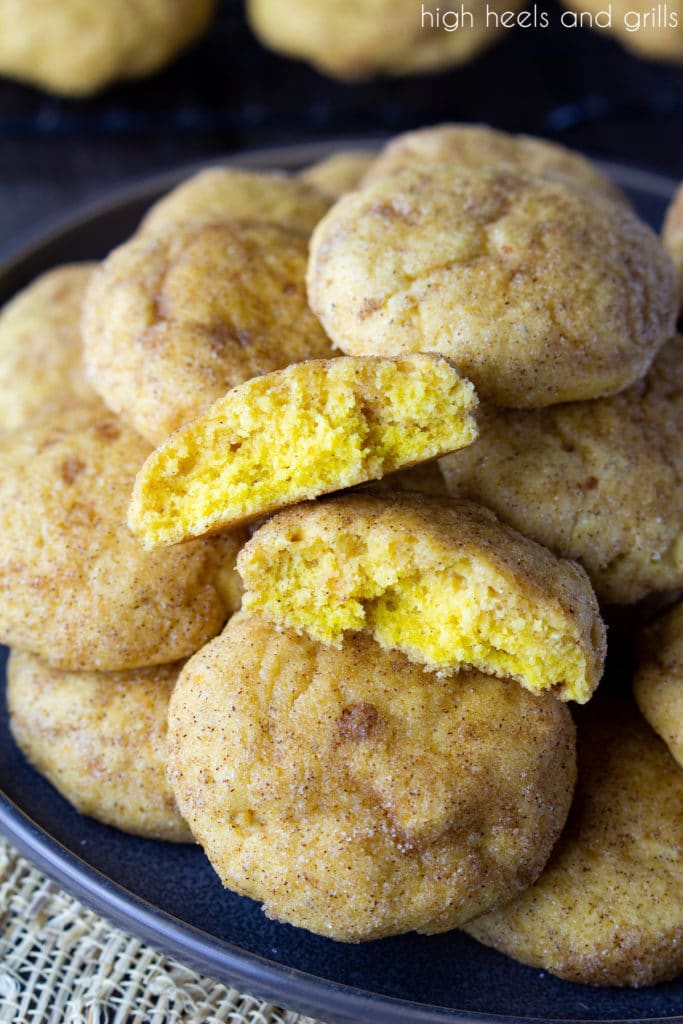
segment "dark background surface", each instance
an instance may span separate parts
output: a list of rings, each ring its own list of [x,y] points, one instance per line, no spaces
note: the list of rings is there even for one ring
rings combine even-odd
[[[489,122],[503,129],[544,135],[595,155],[683,178],[683,66],[644,61],[627,53],[610,36],[581,29],[566,29],[559,26],[560,9],[549,2],[536,5],[550,14],[550,29],[514,29],[470,65],[441,74],[349,85],[327,79],[303,63],[288,60],[265,50],[248,31],[241,2],[220,0],[217,17],[208,35],[167,69],[150,79],[116,86],[90,100],[61,100],[8,80],[0,80],[0,250],[5,253],[58,217],[129,182],[189,162],[199,161],[246,148],[315,140],[388,134],[446,119]],[[443,10],[458,6],[444,0]]]

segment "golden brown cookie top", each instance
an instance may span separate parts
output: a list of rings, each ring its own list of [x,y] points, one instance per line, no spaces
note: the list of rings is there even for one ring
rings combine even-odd
[[[324,73],[346,80],[364,79],[379,74],[401,75],[431,71],[465,63],[492,44],[503,29],[497,22],[504,11],[516,12],[523,4],[518,0],[491,0],[487,7],[479,0],[471,0],[463,6],[464,15],[455,31],[443,28],[446,19],[439,20],[431,4],[424,5],[425,13],[411,0],[366,0],[361,4],[351,4],[346,0],[327,0],[324,4],[316,0],[249,0],[247,12],[253,30],[265,45],[290,56],[307,60]]]
[[[169,773],[179,805],[225,886],[264,902],[267,915],[344,941],[360,941],[415,929],[427,932],[448,930],[480,908],[507,899],[537,875],[565,818],[574,782],[574,731],[567,709],[550,697],[533,697],[519,688],[472,672],[444,680],[425,672],[398,653],[383,651],[366,636],[349,637],[338,650],[273,627],[259,617],[238,613],[221,634],[186,663],[169,710]]]
[[[479,415],[480,436],[470,448],[440,461],[449,493],[487,504],[506,522],[565,557],[578,560],[588,573],[600,599],[606,603],[630,604],[650,594],[683,587],[683,443],[680,436],[683,419],[683,338],[679,334],[662,348],[644,379],[617,395],[588,402],[571,403],[538,410],[507,410],[481,407]]]
[[[59,671],[30,654],[14,650],[8,660],[7,693],[12,735],[26,757],[79,812],[135,835],[177,842],[193,842],[192,834],[179,813],[166,775],[167,731],[166,720],[169,700],[182,663],[113,673]]]
[[[664,741],[674,757],[683,768],[683,604],[678,604],[641,632],[638,645],[637,665],[633,685],[634,695],[642,713],[651,726]]]
[[[145,552],[126,527],[126,511],[135,474],[150,449],[148,444],[110,414],[106,417],[76,408],[52,420],[38,423],[19,432],[0,434],[0,642],[36,653],[59,668],[113,670],[163,663],[188,656],[221,628],[231,610],[219,590],[219,575],[225,561],[234,560],[237,545],[232,537],[198,541],[160,554]]]
[[[474,384],[480,397],[502,406],[535,407],[609,394],[621,390],[644,374],[660,346],[673,335],[678,299],[674,267],[653,232],[629,209],[558,180],[491,168],[467,169],[441,164],[422,171],[410,168],[385,177],[341,198],[316,228],[312,239],[308,275],[309,301],[336,345],[349,354],[364,355],[426,350],[447,354]]]
[[[306,238],[299,233],[271,224],[236,221],[202,225],[182,224],[140,234],[114,251],[95,274],[84,305],[84,352],[93,383],[109,406],[144,436],[157,445],[175,429],[196,416],[230,388],[246,380],[305,359],[332,356],[332,345],[307,305],[304,280],[307,252]]]
[[[215,0],[126,0],[125,5],[115,0],[99,0],[95,5],[89,0],[31,0],[18,5],[12,0],[0,0],[0,74],[30,82],[58,94],[84,96],[97,92],[118,79],[137,78],[153,73],[205,30],[215,7]]]
[[[338,644],[348,632],[369,631],[383,648],[400,650],[432,670],[454,673],[468,665],[490,674],[516,679],[535,693],[550,688],[559,699],[587,701],[600,680],[605,653],[605,632],[595,597],[585,572],[498,521],[492,512],[470,502],[407,493],[381,496],[358,492],[305,503],[280,512],[259,528],[241,551],[236,565],[245,585],[243,607],[325,643]]]
[[[581,984],[642,987],[671,979],[683,971],[683,820],[683,772],[628,701],[599,697],[580,713],[577,721],[578,775],[576,792],[567,825],[538,881],[507,905],[467,924],[465,930],[477,939],[528,964]]]
[[[221,166],[206,168],[183,182],[156,202],[147,213],[139,228],[144,232],[186,222],[203,223],[239,219],[276,224],[308,235],[329,208],[330,199],[312,183],[301,178],[274,172],[270,173]]]
[[[511,134],[483,125],[444,123],[403,133],[391,139],[372,162],[363,177],[363,184],[405,168],[419,168],[430,164],[441,163],[474,168],[490,165],[511,170],[559,177],[587,190],[627,203],[620,189],[589,160],[577,152],[550,140],[523,134]]]
[[[99,398],[86,380],[83,366],[80,321],[83,298],[96,264],[86,263],[60,266],[43,274],[11,299],[0,311],[0,428],[15,429],[57,407],[85,401],[98,402]]]

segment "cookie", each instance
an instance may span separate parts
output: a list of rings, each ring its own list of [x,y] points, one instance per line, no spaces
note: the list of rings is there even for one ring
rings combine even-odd
[[[52,420],[42,421],[19,432],[0,434],[0,643],[36,653],[56,667],[78,670],[119,670],[170,662],[188,656],[222,628],[234,598],[233,567],[242,535],[203,540],[162,552],[145,552],[126,527],[126,511],[136,473],[150,450],[149,445],[112,417],[94,416],[91,410],[74,409]]]
[[[411,351],[437,351],[449,357],[474,384],[480,397],[500,406],[535,407],[602,396],[622,390],[645,373],[657,351],[674,333],[678,298],[674,266],[653,232],[630,209],[562,181],[508,170],[469,169],[439,163],[424,170],[407,169],[385,177],[341,198],[316,228],[312,238],[308,278],[309,302],[337,347],[352,355],[394,355]]]
[[[144,232],[188,222],[201,223],[238,219],[276,224],[308,235],[329,208],[330,199],[312,184],[299,177],[291,177],[284,174],[259,172],[230,167],[209,167],[186,180],[157,201],[146,214],[139,229]]]
[[[484,125],[444,123],[399,134],[390,140],[370,164],[363,177],[364,184],[406,168],[419,168],[429,164],[442,163],[473,169],[489,165],[507,169],[562,178],[576,186],[626,204],[626,198],[618,187],[589,160],[577,152],[552,141],[527,135],[506,133]]]
[[[678,335],[661,350],[645,379],[613,397],[534,410],[481,409],[479,415],[480,436],[470,448],[440,461],[449,493],[480,501],[491,508],[506,522],[564,557],[578,560],[586,570],[601,601],[608,604],[631,604],[651,594],[683,588],[683,443],[680,432],[683,421],[683,337]]]
[[[655,984],[675,977],[683,971],[683,815],[683,772],[628,701],[599,697],[583,711],[577,722],[578,776],[576,792],[567,825],[538,881],[507,905],[466,924],[464,929],[478,940],[525,963],[581,984],[637,987]]]
[[[675,759],[683,768],[683,604],[678,604],[642,632],[639,644],[637,669],[634,676],[634,695],[642,713],[650,725],[664,741]]]
[[[239,383],[305,359],[330,357],[334,352],[328,338],[307,305],[304,281],[308,243],[302,234],[274,224],[227,222],[219,224],[182,224],[139,235],[115,250],[95,274],[85,299],[83,327],[85,360],[94,385],[109,407],[154,445],[161,443],[172,431],[202,413],[209,405]]]
[[[79,812],[134,835],[177,842],[193,842],[193,836],[178,810],[166,776],[167,714],[169,699],[182,664],[112,673],[67,672],[54,669],[33,655],[14,650],[9,657],[7,673],[7,696],[12,736],[26,757]]]
[[[681,302],[683,306],[683,184],[676,191],[667,209],[662,230],[662,240],[676,267],[678,274]]]
[[[477,432],[473,412],[477,402],[472,386],[442,357],[420,354],[399,359],[339,357],[331,360],[310,360],[246,382],[219,399],[205,414],[179,430],[149,456],[136,478],[128,518],[129,527],[148,549],[247,523],[290,504],[373,480],[472,442]]]
[[[374,160],[373,154],[366,151],[349,150],[337,152],[326,158],[310,166],[300,173],[299,178],[314,186],[325,195],[332,199],[336,199],[343,194],[356,188]]]
[[[574,783],[574,733],[568,710],[550,696],[534,697],[518,688],[472,671],[447,680],[428,673],[395,652],[384,652],[367,636],[348,637],[338,649],[320,645],[240,611],[217,638],[195,655],[182,670],[169,710],[169,775],[178,804],[225,886],[262,902],[267,915],[339,940],[360,941],[412,930],[431,933],[448,930],[479,910],[510,898],[538,875],[565,820]]]
[[[295,506],[276,515],[257,530],[239,554],[237,566],[245,587],[242,607],[337,647],[347,633],[365,629],[385,648],[403,651],[411,659],[441,673],[472,667],[488,674],[515,679],[534,692],[550,690],[561,700],[587,701],[600,680],[605,652],[605,631],[586,572],[499,522],[493,513],[473,503],[414,494],[384,496],[357,493]]]
[[[81,306],[86,289],[96,263],[60,266],[43,274],[9,301],[0,313],[0,429],[15,429],[56,407],[67,407],[76,402],[99,402],[98,397],[86,379],[83,365],[80,326]]]
[[[145,77],[156,71],[204,32],[214,11],[215,0],[126,0],[125,5],[116,0],[100,0],[95,4],[87,0],[25,0],[18,4],[13,0],[0,0],[0,74],[36,85],[51,92],[68,96],[85,96],[98,92],[116,80]]]

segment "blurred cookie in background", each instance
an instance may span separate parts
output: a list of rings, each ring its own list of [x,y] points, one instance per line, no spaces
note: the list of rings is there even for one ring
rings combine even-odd
[[[207,28],[215,8],[215,0],[108,0],[93,3],[89,0],[0,0],[0,74],[33,84],[48,91],[67,96],[85,96],[93,94],[118,80],[144,77],[157,71],[194,40]]]
[[[249,0],[247,11],[252,28],[264,45],[286,55],[307,61],[323,73],[345,80],[360,80],[383,74],[394,75],[418,74],[464,64],[488,47],[502,30],[500,19],[503,12],[516,12],[525,5],[520,0],[493,0],[486,5],[480,0],[468,0],[455,11],[442,11],[436,0],[430,0],[420,5],[411,0],[372,0],[351,4],[344,0],[329,0],[322,4],[317,0]],[[456,22],[446,15],[458,15]]]

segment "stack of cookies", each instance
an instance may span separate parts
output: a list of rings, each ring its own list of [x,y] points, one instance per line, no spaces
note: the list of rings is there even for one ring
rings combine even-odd
[[[606,658],[605,617],[627,608],[632,619],[683,589],[683,349],[675,333],[680,291],[673,261],[619,190],[582,157],[544,141],[453,124],[400,136],[375,157],[342,154],[295,177],[215,168],[200,173],[154,205],[135,234],[100,265],[57,268],[11,302],[0,316],[0,378],[7,393],[0,442],[0,639],[12,647],[8,676],[12,731],[29,760],[82,812],[143,836],[200,843],[226,887],[262,902],[267,915],[339,940],[356,942],[414,930],[428,934],[458,927],[519,959],[585,983],[643,985],[683,971],[683,822],[675,801],[683,794],[683,717],[679,663],[683,619],[676,609],[643,633],[635,696],[654,733],[628,697],[597,690]]]

